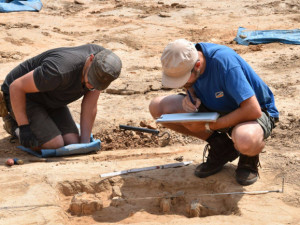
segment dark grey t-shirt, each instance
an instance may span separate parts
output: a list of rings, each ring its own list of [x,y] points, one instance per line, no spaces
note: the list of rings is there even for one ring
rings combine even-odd
[[[57,108],[68,104],[80,98],[88,91],[87,88],[83,87],[81,82],[82,76],[82,71],[87,58],[92,54],[96,54],[104,49],[103,47],[93,44],[81,45],[83,46],[58,48],[49,50],[23,62],[11,71],[7,76],[1,88],[4,93],[9,94],[9,85],[15,80],[33,70],[34,70],[33,76],[36,87],[41,92],[26,94],[27,98],[46,107],[53,108]]]

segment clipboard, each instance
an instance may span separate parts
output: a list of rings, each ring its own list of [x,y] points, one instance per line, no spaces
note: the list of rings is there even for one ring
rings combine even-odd
[[[160,115],[162,116],[155,121],[158,123],[168,123],[187,122],[215,122],[218,118],[220,115],[219,113],[215,112],[198,112],[196,113],[180,113],[170,114],[166,114]]]

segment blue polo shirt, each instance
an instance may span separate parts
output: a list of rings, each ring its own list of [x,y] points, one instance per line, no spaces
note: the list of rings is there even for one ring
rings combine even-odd
[[[243,101],[255,95],[262,109],[266,109],[270,115],[275,118],[279,117],[278,111],[275,105],[275,102],[273,94],[269,88],[259,76],[255,72],[244,59],[241,58],[235,51],[228,47],[210,43],[198,43],[196,46],[197,50],[202,50],[206,60],[206,67],[204,72],[196,81],[193,86],[197,96],[208,109],[222,113],[229,113],[238,108]]]

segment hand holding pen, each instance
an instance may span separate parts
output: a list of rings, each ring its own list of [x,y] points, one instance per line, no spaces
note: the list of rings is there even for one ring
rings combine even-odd
[[[198,112],[198,107],[199,107],[201,103],[200,99],[196,98],[196,96],[194,97],[188,89],[187,91],[187,95],[183,100],[183,104],[182,102],[183,109],[187,112]]]

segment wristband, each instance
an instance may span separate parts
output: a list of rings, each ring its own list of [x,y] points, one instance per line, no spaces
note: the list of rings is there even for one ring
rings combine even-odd
[[[212,131],[209,126],[209,122],[206,122],[205,125],[205,131],[209,133],[213,132]]]

